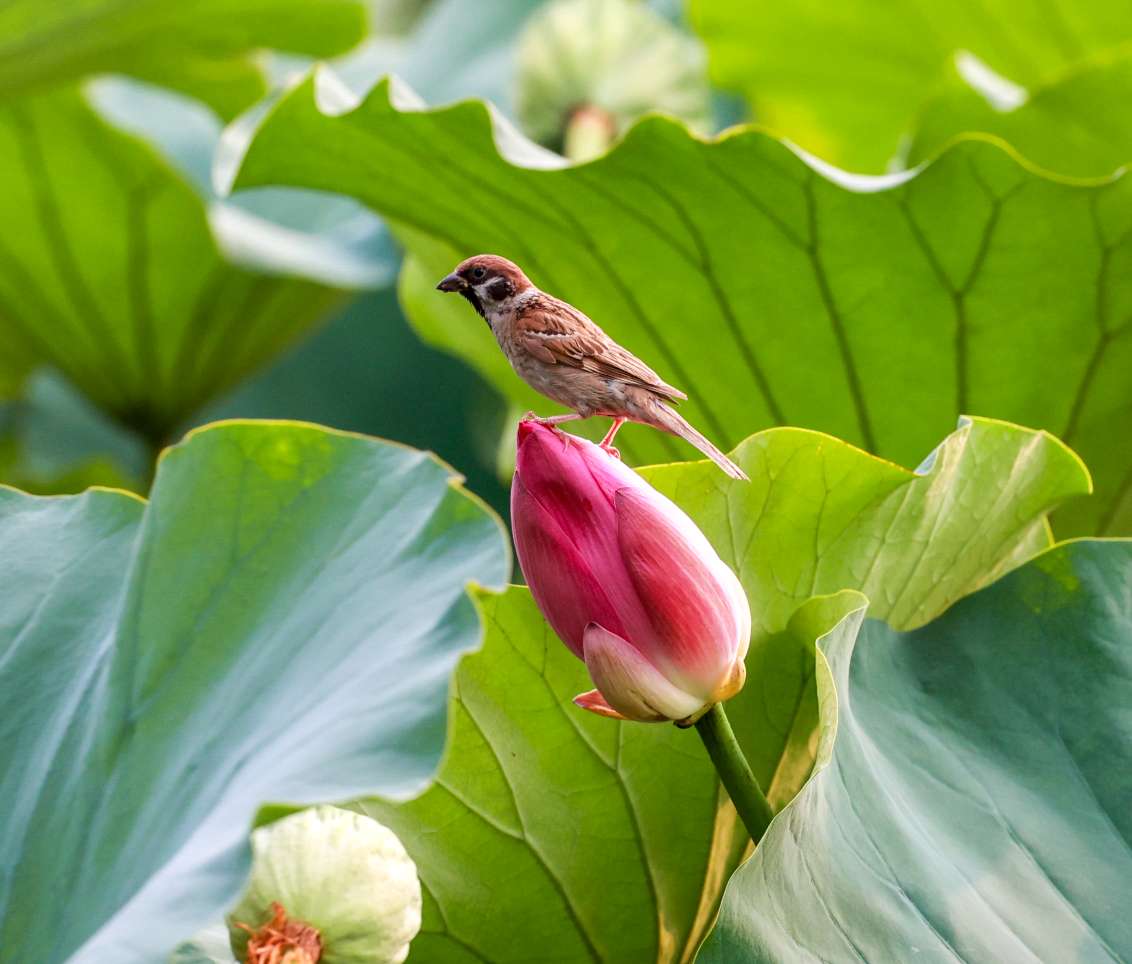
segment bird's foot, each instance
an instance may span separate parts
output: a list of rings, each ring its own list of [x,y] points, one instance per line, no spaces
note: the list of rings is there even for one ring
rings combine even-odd
[[[533,422],[548,427],[557,432],[563,439],[564,448],[568,448],[573,436],[559,428],[560,423],[577,420],[583,418],[582,414],[575,412],[545,417],[538,416],[532,411],[528,411],[521,421]]]
[[[605,443],[601,443],[599,447],[609,455],[619,460],[621,459],[620,450],[611,444]]]
[[[559,423],[576,419],[578,416],[574,415],[562,416],[540,416],[533,411],[528,411],[519,421],[530,421],[539,424],[552,427],[556,427]]]

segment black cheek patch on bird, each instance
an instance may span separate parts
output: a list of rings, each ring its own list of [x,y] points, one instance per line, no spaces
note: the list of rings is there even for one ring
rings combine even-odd
[[[512,286],[510,282],[504,278],[500,278],[493,282],[489,287],[488,292],[492,300],[498,302],[508,298],[512,293]]]
[[[475,290],[471,286],[461,289],[460,293],[472,306],[478,314],[486,319],[485,311],[482,304]]]

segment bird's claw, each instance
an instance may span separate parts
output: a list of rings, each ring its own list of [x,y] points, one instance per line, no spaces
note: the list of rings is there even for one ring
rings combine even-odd
[[[558,428],[558,423],[553,416],[547,417],[537,415],[534,411],[528,411],[519,421],[528,421],[553,428],[560,431]]]
[[[601,443],[599,447],[609,455],[619,460],[621,459],[620,450],[611,444]]]
[[[534,411],[528,411],[519,421],[529,421],[549,427],[562,438],[564,449],[568,449],[573,437],[570,433],[566,432],[560,428],[557,420],[553,417],[544,417],[538,416]]]

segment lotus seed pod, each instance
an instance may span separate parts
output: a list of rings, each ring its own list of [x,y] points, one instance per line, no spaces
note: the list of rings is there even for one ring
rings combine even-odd
[[[415,865],[393,832],[368,816],[330,806],[318,806],[295,814],[252,832],[253,868],[247,891],[228,917],[230,942],[237,961],[255,964],[263,960],[302,964],[397,964],[404,961],[421,922],[421,893]]]
[[[641,3],[624,0],[556,0],[531,17],[518,43],[518,118],[529,137],[550,148],[564,151],[573,161],[587,160],[605,150],[613,138],[644,113],[657,111],[677,117],[702,134],[710,129],[710,95],[703,51],[699,44]]]

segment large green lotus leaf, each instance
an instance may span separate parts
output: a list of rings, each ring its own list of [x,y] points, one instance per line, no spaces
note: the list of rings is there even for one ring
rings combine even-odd
[[[919,163],[965,131],[982,131],[1001,137],[1031,161],[1048,170],[1083,177],[1108,176],[1132,159],[1132,57],[1126,47],[1119,53],[1083,63],[1052,82],[1029,91],[1024,100],[1009,109],[995,105],[956,75],[943,91],[934,96],[918,116],[908,154],[909,163]]]
[[[395,830],[417,864],[424,900],[422,931],[412,945],[411,960],[464,962],[689,961],[712,920],[722,886],[743,855],[747,840],[694,731],[614,722],[580,711],[570,700],[591,687],[585,668],[553,635],[524,587],[514,586],[505,595],[482,599],[488,631],[483,650],[462,660],[451,689],[449,746],[434,785],[420,797],[403,805],[371,799],[358,806]],[[847,601],[837,598],[779,633],[779,645],[813,661],[814,641],[843,615]]]
[[[357,202],[346,198],[331,198],[322,193],[285,189],[249,192],[235,202],[219,198],[212,185],[212,166],[221,167],[230,142],[239,142],[242,130],[255,127],[255,118],[270,103],[267,99],[226,127],[206,106],[182,94],[124,76],[100,76],[83,84],[84,95],[104,119],[123,132],[134,134],[151,146],[193,185],[208,206],[209,221],[221,249],[240,264],[271,274],[294,274],[332,286],[350,289],[388,286],[396,276],[400,257],[380,219]]]
[[[919,107],[931,96],[958,54],[968,51],[999,74],[1027,87],[1048,81],[1079,60],[1132,38],[1132,19],[1117,0],[1089,0],[1056,8],[1030,0],[986,0],[978,4],[926,4],[903,0],[882,3],[854,0],[833,5],[817,0],[778,4],[762,0],[691,0],[690,21],[708,46],[711,75],[718,85],[744,92],[758,121],[831,162],[851,170],[880,172],[897,152],[901,136],[912,127]]]
[[[40,498],[0,488],[0,703],[4,764],[0,771],[0,942],[5,960],[149,962],[221,914],[237,893],[248,868],[247,833],[258,808],[269,800],[299,804],[376,792],[408,796],[431,774],[443,746],[445,685],[459,653],[476,644],[481,630],[465,588],[471,579],[500,586],[509,568],[500,523],[456,485],[453,473],[431,456],[400,446],[295,423],[244,422],[201,429],[163,455],[149,503],[117,491],[94,490],[72,497]]]
[[[504,596],[483,598],[487,635],[483,650],[462,660],[451,689],[448,747],[435,783],[420,797],[404,805],[373,799],[359,806],[395,831],[417,864],[424,901],[422,931],[412,944],[411,961],[548,962],[686,960],[698,942],[722,881],[738,860],[744,843],[732,829],[736,815],[719,790],[711,766],[694,732],[663,726],[624,725],[583,713],[571,704],[572,697],[590,688],[585,668],[554,636],[525,588],[514,586]],[[716,818],[723,824],[719,853],[711,847]]]
[[[363,38],[366,26],[365,5],[357,0],[154,0],[71,0],[47,4],[37,0],[10,0],[0,7],[0,98],[6,99],[105,72],[125,73],[182,91],[211,104],[222,116],[231,117],[266,93],[266,81],[255,57],[260,47],[327,57],[351,48]]]
[[[312,282],[250,270],[234,263],[219,249],[210,228],[206,206],[190,184],[147,144],[105,123],[78,92],[70,89],[0,106],[0,219],[6,227],[0,242],[0,386],[12,389],[29,369],[43,364],[55,368],[99,407],[158,444],[197,407],[235,383],[306,331],[342,296],[335,290]]]
[[[456,348],[520,405],[532,397],[503,363],[491,333],[466,305],[431,289],[459,258],[488,249],[516,259],[542,288],[569,299],[693,398],[684,408],[690,420],[721,444],[732,445],[756,427],[791,422],[845,437],[901,464],[913,463],[967,411],[1042,427],[1070,440],[1096,474],[1098,497],[1063,516],[1064,532],[1132,531],[1132,447],[1112,444],[1132,427],[1132,199],[1128,178],[1082,186],[1040,176],[992,143],[961,142],[915,176],[842,185],[828,180],[769,135],[745,128],[712,143],[695,139],[676,123],[657,117],[640,122],[611,154],[586,166],[552,170],[513,166],[516,139],[499,128],[499,151],[487,109],[474,101],[434,111],[399,110],[381,85],[354,111],[333,118],[319,111],[310,78],[277,104],[252,143],[237,181],[242,186],[282,183],[347,193],[401,224],[401,234],[414,256],[405,304],[414,315],[430,300],[441,314],[426,322],[431,338]],[[629,426],[619,438],[630,461],[660,461],[690,455],[691,449],[654,430]]]
[[[501,434],[506,430],[509,450],[512,424],[504,425],[505,408],[501,400],[465,365],[422,344],[400,312],[394,289],[368,293],[260,375],[250,379],[195,417],[203,422],[235,417],[262,418],[299,418],[352,431],[389,438],[433,451],[464,474],[467,486],[504,516],[508,512],[509,488],[499,477],[494,462]],[[422,373],[428,373],[429,390],[421,392]]]
[[[739,446],[735,454],[752,481],[741,485],[726,484],[710,462],[645,469],[647,480],[687,510],[739,576],[751,602],[754,632],[747,660],[749,684],[731,704],[733,721],[755,773],[778,801],[785,802],[798,788],[796,760],[790,746],[793,730],[783,727],[810,684],[812,663],[785,660],[774,636],[800,604],[811,597],[853,588],[869,597],[871,614],[899,628],[920,626],[955,602],[1051,544],[1045,514],[1064,499],[1088,491],[1089,479],[1083,464],[1061,443],[1049,436],[1002,423],[974,419],[953,432],[916,472],[873,458],[833,438],[795,429],[760,433]]]
[[[700,959],[711,962],[893,960],[993,962],[1027,960],[1071,962],[1128,960],[1132,955],[1132,920],[1125,911],[1132,874],[1132,714],[1132,542],[1085,541],[1061,545],[914,632],[898,633],[876,621],[852,617],[823,640],[821,703],[825,726],[824,752],[811,782],[773,824],[752,858],[727,886],[718,926]]]
[[[418,961],[535,960],[682,961],[690,958],[711,921],[723,885],[747,843],[695,735],[669,726],[622,724],[585,713],[569,704],[574,695],[592,687],[580,662],[553,636],[524,588],[512,587],[505,596],[482,599],[488,631],[483,650],[462,660],[452,686],[448,746],[436,782],[408,804],[370,799],[363,808],[396,831],[417,864],[425,895],[424,932],[413,945]],[[649,469],[648,478],[690,511],[743,581],[756,617],[745,689],[728,706],[758,776],[779,806],[794,794],[810,770],[817,713],[813,642],[860,602],[843,594],[797,606],[807,597],[859,586],[877,592],[877,612],[902,626],[929,619],[958,597],[1049,544],[1043,515],[1062,499],[1087,488],[1087,476],[1073,454],[1047,435],[979,420],[948,437],[921,474],[906,471],[824,435],[797,429],[775,429],[756,435],[734,453],[753,481],[732,484],[707,462]]]
[[[0,482],[34,494],[51,495],[79,492],[91,486],[105,486],[140,491],[150,483],[153,470],[150,454],[141,440],[109,419],[62,379],[48,371],[41,371],[29,380],[22,397],[16,401],[0,403]]]

